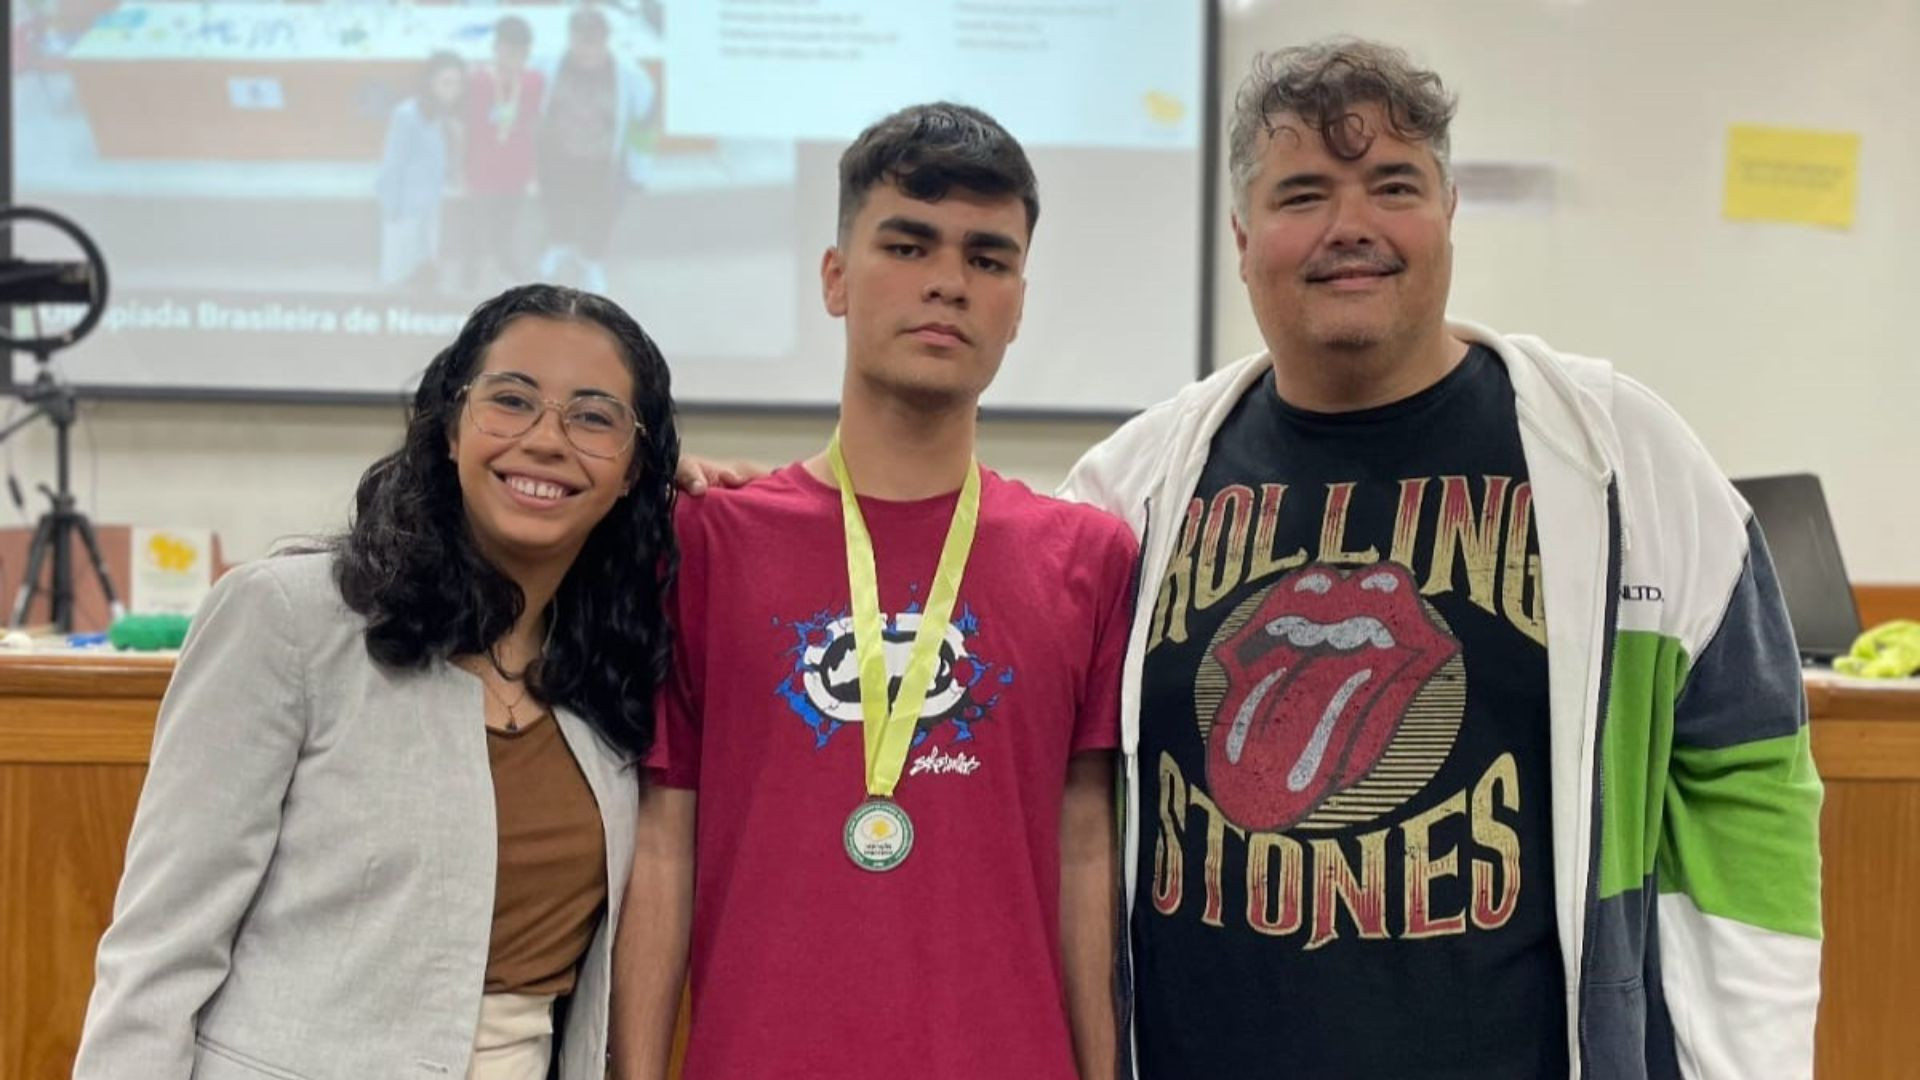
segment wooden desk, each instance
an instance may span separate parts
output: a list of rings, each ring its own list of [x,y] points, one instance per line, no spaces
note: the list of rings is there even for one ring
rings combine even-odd
[[[1813,753],[1826,787],[1822,824],[1824,941],[1821,1008],[1817,1037],[1817,1076],[1825,1080],[1914,1076],[1920,1068],[1920,897],[1920,685],[1868,686],[1854,680],[1808,677]]]
[[[94,945],[107,924],[158,706],[171,666],[169,660],[136,658],[42,659],[0,656],[0,1078],[36,1080],[68,1076],[91,983]],[[1813,748],[1828,787],[1823,826],[1826,941],[1818,1074],[1821,1080],[1865,1080],[1910,1075],[1920,1051],[1920,882],[1920,689],[1809,680]]]
[[[170,659],[105,656],[83,660],[0,656],[0,1077],[36,1080],[68,1077],[92,981],[94,946],[109,920],[127,838],[143,778],[158,704],[173,667]]]

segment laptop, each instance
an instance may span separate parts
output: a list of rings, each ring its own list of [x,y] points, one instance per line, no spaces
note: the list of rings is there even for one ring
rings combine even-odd
[[[1805,473],[1733,480],[1734,485],[1751,506],[1771,554],[1802,660],[1824,665],[1847,652],[1863,630],[1819,477]]]

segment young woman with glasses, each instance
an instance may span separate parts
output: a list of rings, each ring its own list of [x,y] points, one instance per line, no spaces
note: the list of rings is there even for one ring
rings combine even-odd
[[[605,1075],[610,948],[632,851],[639,762],[653,741],[652,694],[666,671],[669,643],[660,603],[676,565],[669,508],[678,449],[666,364],[645,332],[614,303],[570,288],[521,286],[483,304],[423,375],[401,448],[365,472],[350,530],[317,549],[246,564],[221,579],[196,620],[163,705],[111,926],[103,938],[76,1078],[546,1078],[555,1059],[563,1080]]]

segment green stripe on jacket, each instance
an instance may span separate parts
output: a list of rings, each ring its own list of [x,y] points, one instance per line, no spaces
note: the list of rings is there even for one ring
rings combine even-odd
[[[1822,788],[1811,758],[1807,729],[1802,725],[1794,734],[1715,748],[1674,746],[1674,705],[1686,683],[1690,660],[1676,639],[1651,632],[1623,631],[1616,635],[1608,714],[1601,747],[1602,819],[1599,896],[1602,900],[1641,887],[1656,870],[1660,891],[1685,893],[1702,912],[1779,932],[1816,939],[1821,936],[1818,827]]]

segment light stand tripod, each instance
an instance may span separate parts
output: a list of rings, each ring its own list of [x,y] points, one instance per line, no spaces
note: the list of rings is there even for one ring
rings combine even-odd
[[[81,539],[109,609],[110,620],[121,618],[125,611],[114,589],[91,522],[76,506],[70,483],[70,431],[77,417],[77,404],[73,389],[58,382],[52,373],[49,351],[34,351],[38,372],[33,382],[20,393],[20,400],[33,407],[28,414],[0,428],[0,443],[40,416],[46,416],[55,428],[57,475],[56,487],[37,486],[52,502],[51,510],[41,516],[35,528],[9,625],[23,626],[41,587],[42,570],[50,554],[52,565],[48,612],[55,628],[64,634],[72,630],[74,613],[73,537]]]
[[[38,371],[32,383],[16,391],[20,400],[31,408],[27,415],[0,428],[0,443],[40,416],[48,417],[56,431],[57,487],[38,486],[53,505],[37,522],[11,618],[13,627],[24,623],[41,585],[42,570],[50,555],[52,564],[48,611],[55,628],[64,633],[72,630],[74,618],[73,538],[83,543],[114,620],[125,613],[107,572],[93,526],[77,508],[70,486],[70,432],[78,416],[75,392],[55,378],[50,361],[55,350],[73,345],[96,327],[105,311],[108,295],[108,271],[98,248],[77,225],[55,213],[40,208],[0,205],[0,225],[10,229],[14,221],[38,223],[65,235],[84,257],[79,261],[34,262],[14,257],[11,232],[0,233],[0,362],[10,363],[12,349],[33,355]],[[40,306],[80,307],[81,313],[73,325],[52,334],[38,333]],[[15,337],[10,306],[31,307],[36,336]]]

